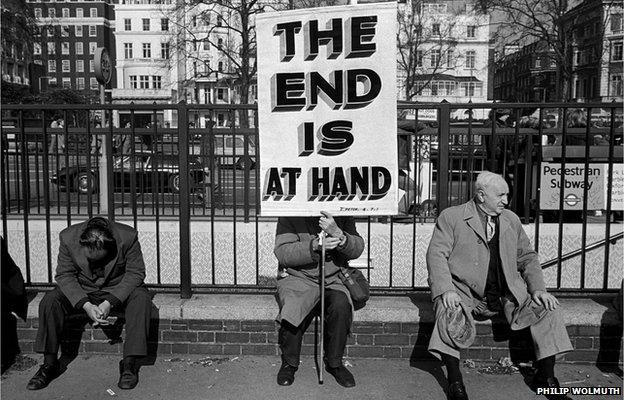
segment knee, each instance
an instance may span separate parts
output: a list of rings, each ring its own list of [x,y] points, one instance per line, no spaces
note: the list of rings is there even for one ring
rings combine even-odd
[[[338,317],[349,317],[351,314],[351,305],[347,297],[344,293],[337,291],[331,295],[330,300],[328,303],[328,314]]]
[[[39,304],[39,310],[44,312],[61,307],[61,305],[63,294],[58,290],[56,289],[46,293],[42,299]]]
[[[132,291],[128,297],[127,302],[130,303],[142,304],[144,305],[151,306],[151,296],[149,292],[146,288],[142,287],[137,287]]]

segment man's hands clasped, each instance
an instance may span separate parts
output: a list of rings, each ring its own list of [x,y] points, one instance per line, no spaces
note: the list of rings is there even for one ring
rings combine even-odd
[[[86,302],[83,306],[84,311],[85,311],[90,319],[94,322],[94,326],[101,325],[108,325],[107,317],[109,316],[111,308],[111,304],[108,300],[104,300],[99,306],[97,306],[90,302]]]

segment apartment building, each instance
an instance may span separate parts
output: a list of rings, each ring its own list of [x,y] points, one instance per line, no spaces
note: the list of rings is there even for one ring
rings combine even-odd
[[[423,2],[414,10],[421,15],[413,19],[418,25],[408,28],[416,30],[420,43],[416,52],[414,94],[410,100],[422,102],[487,102],[488,88],[489,34],[489,16],[476,12],[471,2],[454,1],[439,1]],[[401,62],[399,62],[398,81],[398,100],[406,99],[406,71],[401,69]],[[459,119],[466,119],[469,113],[464,109],[454,111],[452,117]],[[477,110],[472,117],[480,119],[486,117],[487,110]],[[405,12],[409,12],[409,3],[398,4]],[[400,36],[407,28],[399,26]]]
[[[573,32],[572,49],[572,76],[570,81],[571,97],[577,101],[587,102],[592,101],[602,101],[606,102],[623,100],[622,71],[623,59],[623,27],[622,23],[624,12],[622,2],[613,0],[587,0],[568,11],[564,17],[566,31]]]
[[[545,102],[556,101],[556,64],[553,52],[544,41],[537,41],[522,47],[514,46],[506,46],[500,56],[493,64],[494,73],[493,86],[494,100],[509,102]]]
[[[106,47],[111,55],[115,55],[115,43],[113,35],[115,14],[112,0],[74,1],[32,0],[27,0],[37,19],[40,31],[34,42],[33,55],[35,62],[41,64],[45,72],[41,78],[43,87],[59,87],[77,90],[98,89],[98,83],[95,77],[94,60],[94,54],[97,47]],[[115,77],[113,72],[113,88]]]

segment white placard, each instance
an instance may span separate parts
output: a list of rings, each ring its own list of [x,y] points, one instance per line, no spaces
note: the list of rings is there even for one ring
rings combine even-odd
[[[264,13],[257,16],[259,141],[261,216],[312,216],[326,210],[335,215],[395,215],[398,211],[398,174],[396,84],[396,3],[385,3]]]

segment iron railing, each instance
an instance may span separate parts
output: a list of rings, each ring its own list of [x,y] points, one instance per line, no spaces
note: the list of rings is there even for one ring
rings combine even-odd
[[[198,290],[265,290],[274,286],[274,279],[264,271],[260,226],[273,220],[259,217],[259,194],[257,110],[255,106],[231,105],[178,105],[3,105],[2,144],[2,210],[3,234],[10,237],[8,222],[19,220],[24,234],[23,250],[27,281],[34,285],[51,283],[53,274],[52,223],[61,218],[66,225],[99,214],[131,222],[136,228],[143,221],[155,222],[155,275],[151,283],[161,289],[179,288],[184,298]],[[425,289],[420,233],[441,209],[470,200],[475,175],[484,168],[503,174],[510,184],[510,206],[532,230],[533,243],[556,271],[550,286],[559,289],[604,291],[619,286],[622,272],[610,268],[614,257],[622,262],[622,250],[607,239],[621,239],[621,222],[622,103],[571,104],[567,103],[483,104],[407,103],[398,105],[401,205],[401,215],[358,219],[367,245],[364,265],[375,289],[386,292]],[[164,275],[163,223],[177,222],[179,282],[173,284]],[[31,275],[30,221],[45,221],[47,274]],[[542,167],[547,162],[564,170],[558,177],[558,207],[552,211],[541,208]],[[582,203],[582,210],[568,211],[565,187],[566,163],[583,164],[582,193],[575,201]],[[205,224],[208,255],[200,267],[211,270],[204,278],[196,279],[199,262],[193,260],[191,224]],[[603,164],[605,192],[604,207],[589,210],[591,171],[593,164]],[[227,257],[233,264],[223,279],[219,271],[219,228],[225,224],[232,227],[226,235],[233,239]],[[247,244],[236,239],[251,226],[254,239],[251,267],[239,257]],[[54,114],[61,115],[66,122],[62,128],[49,127]],[[388,248],[380,252],[373,243],[386,235]],[[575,244],[568,243],[568,226],[576,226]],[[589,252],[600,268],[587,269]],[[436,118],[421,116],[420,110],[435,110]],[[372,262],[377,253],[384,253],[384,259]],[[104,122],[103,126],[93,122],[97,114]],[[410,246],[410,255],[396,256]],[[586,242],[601,242],[601,250]],[[243,269],[253,276],[241,279]],[[585,114],[585,121],[571,117]],[[595,260],[597,251],[603,252],[599,261]],[[598,269],[601,283],[595,284]]]

